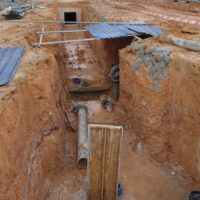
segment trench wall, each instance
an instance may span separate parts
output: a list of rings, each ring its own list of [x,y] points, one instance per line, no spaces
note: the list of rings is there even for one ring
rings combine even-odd
[[[200,130],[200,126],[199,122],[200,116],[200,92],[199,88],[200,82],[200,61],[198,53],[188,51],[183,49],[170,46],[160,47],[160,44],[155,44],[148,41],[139,44],[133,43],[126,48],[120,51],[120,103],[126,107],[132,114],[132,120],[137,136],[142,140],[149,150],[150,155],[155,159],[161,162],[169,161],[177,165],[181,165],[185,170],[186,174],[190,174],[195,180],[200,180]]]
[[[24,81],[17,86],[17,90],[12,95],[7,97],[6,101],[1,102],[0,122],[0,143],[1,147],[0,156],[0,185],[2,186],[0,189],[0,199],[5,200],[22,199],[26,200],[45,199],[48,190],[50,173],[56,166],[59,167],[57,163],[63,151],[63,135],[62,120],[60,117],[57,103],[58,101],[60,88],[56,61],[54,56],[48,55],[50,56],[43,61],[38,63],[34,68],[38,70],[36,76],[29,78],[33,80]]]
[[[64,132],[66,131],[64,123],[63,116],[58,103],[61,90],[59,67],[56,59],[59,55],[60,50],[58,45],[49,46],[40,48],[32,47],[32,43],[39,41],[39,36],[34,32],[41,31],[41,26],[36,24],[30,25],[23,24],[22,26],[16,25],[9,25],[1,29],[1,39],[4,41],[10,40],[3,45],[16,46],[26,46],[26,50],[21,61],[13,80],[7,89],[14,88],[4,96],[0,93],[0,174],[0,200],[16,200],[20,199],[27,200],[43,200],[47,197],[50,186],[51,173],[62,167],[60,162],[63,158],[64,146]],[[45,35],[44,41],[50,41],[61,40],[59,35],[51,34],[53,35]],[[46,25],[46,30],[55,30],[59,29],[57,25]],[[15,27],[16,34],[3,34],[13,30],[13,27]],[[51,11],[47,9],[43,13],[48,15]],[[56,17],[54,12],[51,19]],[[0,88],[6,91],[7,87]],[[27,12],[27,18],[29,17]]]

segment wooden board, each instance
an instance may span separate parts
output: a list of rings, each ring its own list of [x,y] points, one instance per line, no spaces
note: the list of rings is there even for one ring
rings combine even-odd
[[[100,125],[90,124],[88,127],[89,152],[88,164],[89,198],[91,200],[116,200],[117,196],[119,176],[120,149],[123,132],[123,127],[119,126],[114,126]]]

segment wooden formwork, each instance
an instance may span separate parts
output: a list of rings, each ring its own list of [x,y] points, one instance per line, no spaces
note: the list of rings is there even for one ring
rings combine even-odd
[[[88,135],[89,149],[88,168],[88,172],[89,194],[89,200],[116,200],[117,196],[119,176],[120,150],[122,137],[123,133],[123,126],[114,126],[102,125],[90,124],[88,127]]]

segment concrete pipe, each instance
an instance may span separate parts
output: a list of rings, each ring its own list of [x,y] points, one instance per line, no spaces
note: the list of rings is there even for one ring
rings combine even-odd
[[[87,142],[87,137],[88,139],[87,132],[87,108],[84,106],[78,103],[73,103],[73,111],[78,113],[78,152],[77,167],[80,168],[87,168],[88,151]]]

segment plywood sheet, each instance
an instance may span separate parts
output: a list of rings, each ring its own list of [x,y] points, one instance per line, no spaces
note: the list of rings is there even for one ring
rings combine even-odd
[[[88,126],[89,142],[89,151],[88,168],[89,190],[89,200],[116,200],[117,198],[118,183],[119,175],[120,148],[123,131],[123,129],[121,126],[117,126],[97,125],[91,124]]]

